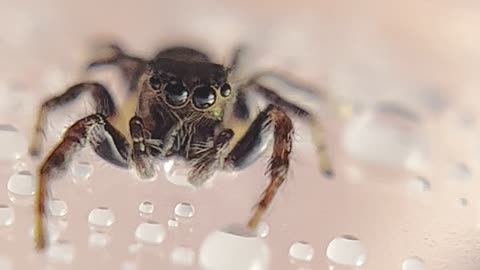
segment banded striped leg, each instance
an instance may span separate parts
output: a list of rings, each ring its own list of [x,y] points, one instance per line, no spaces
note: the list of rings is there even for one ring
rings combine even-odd
[[[115,104],[110,94],[104,86],[98,83],[92,82],[84,82],[72,86],[63,93],[47,100],[42,104],[38,113],[33,132],[31,142],[29,148],[29,152],[31,156],[39,156],[42,149],[43,137],[46,127],[46,120],[49,112],[67,105],[74,101],[82,94],[86,93],[91,95],[92,99],[96,106],[96,113],[100,113],[106,116],[110,116],[116,113],[116,109]]]
[[[269,105],[266,109],[261,112],[253,122],[246,133],[229,154],[226,160],[227,165],[235,166],[243,164],[243,160],[248,156],[255,153],[255,147],[260,141],[264,139],[263,134],[273,128],[273,152],[271,156],[268,169],[270,176],[270,182],[257,206],[253,215],[248,224],[249,228],[255,229],[264,213],[271,203],[278,190],[285,181],[289,167],[289,158],[292,147],[293,125],[291,120],[284,111],[275,105]]]
[[[320,170],[325,177],[330,178],[334,176],[334,172],[332,164],[327,151],[327,148],[324,136],[324,131],[319,120],[306,110],[293,103],[286,100],[277,94],[275,91],[256,83],[252,83],[253,90],[263,96],[266,100],[275,104],[287,112],[290,112],[304,120],[308,123],[312,135],[312,139],[316,147]],[[305,91],[314,91],[309,89]]]
[[[119,155],[118,159],[124,159],[122,163],[128,163],[129,155],[129,145],[126,139],[106,120],[105,116],[98,114],[94,114],[81,119],[72,125],[65,133],[61,141],[50,153],[38,169],[35,203],[34,207],[35,215],[35,241],[36,249],[40,250],[44,248],[46,244],[46,229],[44,225],[47,219],[46,212],[46,201],[48,194],[48,185],[49,181],[65,172],[74,156],[78,152],[85,147],[88,143],[94,148],[111,143],[110,149],[116,149],[116,153]]]

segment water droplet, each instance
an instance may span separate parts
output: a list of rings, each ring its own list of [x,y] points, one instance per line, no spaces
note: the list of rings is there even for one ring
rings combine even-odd
[[[15,217],[13,208],[7,205],[0,204],[0,226],[9,226],[13,224]]]
[[[421,258],[417,257],[412,257],[405,259],[402,264],[402,270],[426,270],[424,262]]]
[[[57,199],[53,199],[49,201],[49,204],[50,214],[57,217],[64,217],[68,212],[68,206],[65,201]]]
[[[51,262],[58,263],[69,264],[73,261],[74,255],[74,248],[72,244],[66,241],[60,241],[55,243],[54,243],[48,247],[47,252],[47,256]]]
[[[176,205],[174,211],[175,213],[178,217],[189,218],[193,216],[195,211],[193,205],[192,205],[189,203],[185,202],[181,202]]]
[[[110,208],[104,207],[97,207],[90,212],[88,216],[88,221],[91,226],[98,227],[108,227],[112,225],[115,221],[116,220],[114,212]]]
[[[17,172],[26,171],[27,169],[27,165],[24,161],[18,160],[20,161],[17,161],[13,167],[13,169]]]
[[[102,248],[106,246],[110,241],[110,235],[106,233],[102,232],[100,232],[92,231],[89,236],[88,241],[89,247]]]
[[[309,243],[305,242],[295,242],[290,246],[289,250],[289,254],[293,259],[301,261],[310,261],[313,259],[314,253],[314,249]]]
[[[429,191],[431,188],[430,182],[425,178],[420,176],[417,176],[407,182],[407,190],[410,192],[422,192]]]
[[[83,183],[88,180],[91,176],[93,172],[94,168],[92,164],[88,162],[84,161],[75,161],[72,163],[71,170],[74,180],[74,182],[79,183]]]
[[[452,179],[461,180],[470,180],[472,176],[470,170],[466,164],[461,162],[458,162],[454,164],[450,170],[450,174]]]
[[[148,201],[142,201],[139,206],[140,215],[151,215],[154,211],[154,206],[152,202]]]
[[[0,270],[11,270],[13,269],[13,265],[11,261],[8,257],[4,256],[0,256]]]
[[[167,225],[170,227],[177,227],[179,226],[179,222],[176,218],[172,218],[168,220]]]
[[[18,159],[26,153],[27,145],[27,141],[25,137],[19,133],[17,129],[14,126],[6,124],[0,124],[0,149],[3,149],[0,152],[0,160],[9,160]]]
[[[426,142],[418,131],[418,124],[413,113],[398,108],[385,110],[384,108],[364,112],[352,119],[346,128],[343,140],[347,153],[355,159],[366,161],[386,166],[401,167],[411,166],[413,154],[414,159],[427,156],[426,152],[428,149]],[[417,159],[414,163],[421,163]]]
[[[215,231],[209,234],[202,243],[199,252],[199,263],[204,269],[213,270],[223,270],[227,269],[232,270],[260,270],[269,269],[270,259],[270,253],[268,247],[262,238],[253,237],[249,234],[245,235],[243,230],[238,230],[234,228],[230,228],[226,231]]]
[[[195,251],[190,248],[182,247],[175,247],[172,251],[170,255],[170,260],[172,264],[177,265],[187,266],[191,266],[194,264],[195,258]]]
[[[166,233],[165,229],[163,225],[153,221],[149,221],[149,222],[142,223],[138,225],[135,231],[135,238],[140,241],[145,243],[152,244],[158,244],[162,243],[165,237]]]
[[[366,262],[367,256],[367,248],[356,237],[345,235],[334,239],[330,242],[327,248],[326,254],[329,259],[335,263],[342,265],[351,266],[355,266],[360,267]]]
[[[270,231],[270,228],[267,222],[261,221],[258,225],[256,231],[258,236],[262,237],[263,238],[267,237]]]
[[[190,170],[185,161],[170,159],[163,163],[163,168],[165,172],[166,177],[168,181],[178,186],[181,186],[193,188],[193,184],[192,186],[188,181],[188,174]]]
[[[36,184],[35,182],[35,178],[30,172],[26,171],[21,171],[11,176],[8,181],[7,187],[9,191],[15,195],[26,196],[30,196],[34,195],[35,191]]]

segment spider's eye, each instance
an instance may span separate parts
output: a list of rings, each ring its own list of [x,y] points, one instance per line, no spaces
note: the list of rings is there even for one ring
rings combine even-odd
[[[195,89],[193,95],[193,100],[194,106],[198,108],[203,109],[207,108],[214,104],[215,102],[216,97],[215,90],[209,86],[201,86],[196,88]]]
[[[188,92],[185,88],[181,83],[168,83],[165,87],[165,91],[167,100],[171,105],[178,106],[183,104],[187,101],[188,97]]]
[[[220,92],[223,97],[225,97],[229,96],[231,92],[231,88],[229,84],[227,83],[225,83],[225,85],[224,83],[220,89]]]
[[[149,81],[151,88],[155,90],[159,90],[161,87],[161,81],[159,77],[155,75],[151,76],[153,77],[150,77]]]

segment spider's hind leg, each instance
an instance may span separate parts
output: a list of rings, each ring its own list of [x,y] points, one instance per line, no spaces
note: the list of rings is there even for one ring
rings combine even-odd
[[[29,149],[30,156],[40,156],[43,140],[43,136],[46,126],[47,114],[51,111],[68,105],[77,99],[82,94],[86,93],[90,94],[94,103],[96,108],[96,112],[106,116],[113,116],[116,112],[116,107],[113,98],[105,87],[99,83],[89,82],[83,82],[69,87],[64,93],[49,99],[42,103],[39,111],[38,111],[36,120]]]
[[[126,139],[106,120],[105,116],[98,114],[93,114],[77,121],[65,132],[61,141],[50,153],[40,166],[37,175],[37,182],[35,202],[35,241],[37,250],[45,247],[45,228],[43,223],[46,216],[46,198],[48,194],[48,183],[51,179],[59,176],[66,171],[75,154],[84,148],[88,143],[99,153],[103,149],[99,145],[105,146],[109,142],[114,144],[109,149],[116,148],[116,154],[115,158],[118,163],[128,166],[130,153],[130,146]]]

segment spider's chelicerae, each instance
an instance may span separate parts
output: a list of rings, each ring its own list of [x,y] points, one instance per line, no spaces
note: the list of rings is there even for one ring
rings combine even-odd
[[[84,93],[93,96],[96,112],[77,121],[66,130],[62,139],[47,156],[39,168],[35,204],[35,233],[36,249],[45,248],[46,233],[44,223],[46,216],[46,199],[48,191],[48,181],[65,171],[75,154],[88,145],[102,158],[110,163],[123,168],[134,168],[140,177],[149,178],[155,174],[153,163],[157,159],[182,158],[192,166],[187,178],[193,186],[200,186],[217,170],[232,170],[245,168],[260,156],[265,149],[266,144],[273,136],[273,150],[268,168],[270,181],[247,225],[254,229],[285,179],[289,168],[289,157],[292,147],[293,126],[289,115],[296,116],[306,121],[310,126],[323,174],[329,177],[333,175],[319,123],[314,116],[305,109],[284,98],[275,91],[258,83],[263,76],[273,76],[289,84],[299,85],[284,76],[267,72],[258,73],[242,83],[235,85],[234,76],[242,50],[238,50],[234,53],[230,64],[225,66],[213,63],[206,54],[188,47],[172,47],[162,50],[150,61],[126,54],[117,44],[100,47],[88,68],[108,65],[117,66],[128,84],[129,96],[121,107],[116,106],[111,95],[102,84],[95,82],[83,82],[72,86],[63,93],[44,102],[39,111],[29,151],[32,156],[40,155],[47,113],[52,110],[67,105]],[[261,95],[269,104],[261,112],[250,97],[252,92]]]

